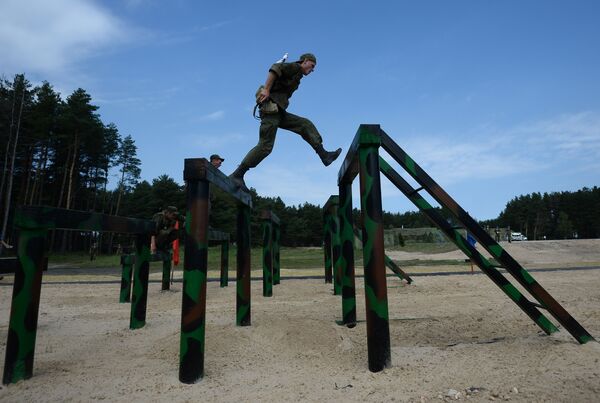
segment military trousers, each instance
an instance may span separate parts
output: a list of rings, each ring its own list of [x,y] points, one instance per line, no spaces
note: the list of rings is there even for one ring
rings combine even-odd
[[[173,228],[171,229],[160,230],[156,236],[155,241],[156,246],[157,250],[163,251],[167,251],[171,249],[172,242],[179,238],[181,231],[182,230]]]
[[[261,123],[259,131],[259,140],[257,145],[251,149],[241,163],[249,168],[254,168],[265,158],[270,154],[273,148],[278,128],[288,130],[300,135],[303,139],[315,149],[322,144],[322,138],[314,124],[308,119],[284,111],[273,114],[267,114],[261,113]]]

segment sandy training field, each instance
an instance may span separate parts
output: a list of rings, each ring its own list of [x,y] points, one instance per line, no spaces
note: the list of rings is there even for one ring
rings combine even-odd
[[[50,401],[319,401],[434,401],[467,400],[596,402],[600,397],[600,344],[592,342],[580,346],[565,329],[548,337],[484,275],[415,276],[413,285],[406,285],[395,277],[387,277],[392,355],[392,366],[377,374],[367,370],[367,353],[363,279],[357,278],[357,327],[350,329],[335,324],[341,317],[341,301],[321,279],[284,279],[274,289],[273,298],[263,298],[261,281],[252,281],[252,327],[235,327],[235,282],[221,289],[218,282],[208,282],[205,377],[195,385],[181,384],[178,379],[181,302],[181,283],[175,283],[170,291],[160,292],[160,282],[150,282],[146,326],[138,330],[129,330],[130,304],[119,304],[119,282],[71,281],[43,285],[41,298],[33,378],[0,388],[1,402]],[[600,245],[600,240],[582,241],[512,243],[508,250],[526,267],[568,267],[572,269],[531,273],[595,338],[600,339]],[[0,351],[4,360],[12,287],[11,275],[0,281]],[[44,281],[53,281],[49,274]]]

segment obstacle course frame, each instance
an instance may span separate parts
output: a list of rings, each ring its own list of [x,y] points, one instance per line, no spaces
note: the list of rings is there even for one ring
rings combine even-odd
[[[365,294],[367,310],[367,331],[369,354],[369,370],[376,372],[390,365],[387,295],[384,272],[385,258],[383,247],[380,171],[425,214],[512,300],[548,335],[559,330],[538,308],[545,309],[581,344],[595,340],[539,283],[482,228],[428,174],[377,125],[360,125],[356,135],[338,174],[338,183],[340,190],[340,204],[348,202],[348,190],[356,176],[360,174],[363,248],[365,267]],[[456,220],[501,264],[538,303],[531,302],[460,234],[458,230],[442,218],[436,210],[420,195],[420,191],[425,191],[443,207],[450,211]],[[398,174],[379,154],[379,148],[383,148],[421,187],[415,189]],[[351,255],[344,248],[342,254]]]
[[[156,225],[155,221],[112,216],[103,214],[47,207],[28,207],[17,208],[13,224],[19,232],[17,254],[18,263],[15,272],[3,378],[3,384],[15,383],[20,380],[32,378],[33,368],[43,268],[47,265],[46,250],[48,230],[61,229],[85,231],[105,231],[136,234],[136,262],[134,271],[133,292],[130,320],[130,329],[136,329],[145,326],[149,263],[149,246],[151,234],[156,233]]]
[[[186,183],[186,203],[187,207],[184,267],[182,299],[179,378],[182,383],[195,383],[204,376],[204,356],[206,313],[206,288],[208,257],[210,199],[210,184],[217,186],[238,201],[237,228],[236,316],[236,326],[247,326],[251,325],[250,262],[250,210],[252,206],[252,199],[250,194],[238,188],[221,171],[216,168],[205,158],[185,159],[183,176]]]

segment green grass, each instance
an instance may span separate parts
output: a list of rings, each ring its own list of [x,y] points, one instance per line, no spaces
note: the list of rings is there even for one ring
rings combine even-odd
[[[319,268],[323,267],[323,250],[319,247],[283,247],[280,251],[281,266],[286,269],[298,270]],[[49,264],[83,269],[88,268],[97,268],[120,267],[120,256],[114,255],[100,255],[90,262],[88,253],[81,253],[53,254],[49,257]],[[409,243],[404,247],[388,248],[388,250],[397,250],[411,252],[434,253],[443,253],[457,249],[454,245],[446,243],[441,244]],[[456,265],[465,263],[458,260],[406,260],[398,263],[405,266],[410,265],[434,265]],[[209,247],[208,260],[209,271],[220,271],[220,246]],[[258,247],[251,250],[251,266],[254,271],[262,268],[262,248]],[[236,264],[236,247],[231,247],[229,251],[229,268],[235,270]],[[356,265],[362,264],[362,250],[355,250]],[[151,268],[162,268],[162,262],[151,262]],[[182,248],[179,267],[182,267],[184,258]]]
[[[412,242],[407,242],[404,247],[397,246],[386,248],[388,250],[400,251],[409,252],[419,252],[429,254],[433,254],[450,252],[459,249],[453,243],[449,242],[430,243]]]
[[[120,267],[120,256],[116,255],[103,255],[97,256],[95,260],[90,261],[88,253],[78,252],[80,253],[52,254],[49,258],[49,264],[85,269],[86,268],[95,268]],[[323,266],[323,252],[321,248],[287,248],[283,247],[280,251],[281,266],[287,269],[308,269]],[[209,271],[215,271],[220,270],[221,253],[220,246],[209,247],[208,260],[208,265]],[[254,270],[262,268],[262,248],[252,248],[251,253],[251,266]],[[230,270],[236,268],[236,255],[237,251],[235,247],[231,247],[229,251],[229,266]],[[151,262],[151,268],[162,267],[162,262]],[[179,266],[183,266],[184,255],[183,250],[180,254],[180,262]]]

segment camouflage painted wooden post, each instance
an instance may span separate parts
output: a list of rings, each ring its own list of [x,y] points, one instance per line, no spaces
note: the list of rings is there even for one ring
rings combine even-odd
[[[476,248],[467,241],[458,230],[454,227],[427,201],[384,160],[380,157],[380,168],[382,173],[399,189],[435,224],[439,227],[456,246],[472,259],[491,280],[512,300],[547,334],[555,333],[558,330],[537,308],[492,265],[490,261],[478,252]]]
[[[149,235],[155,231],[155,224],[151,221],[112,216],[96,213],[47,207],[23,206],[17,209],[14,218],[14,227],[21,231],[18,243],[18,265],[15,269],[15,278],[6,347],[5,372],[3,378],[4,384],[31,377],[34,357],[34,351],[37,328],[42,273],[47,263],[47,259],[44,255],[46,238],[48,229],[71,229],[79,231],[110,231],[124,233],[146,234],[146,245],[149,245]],[[138,303],[139,311],[143,306]],[[145,316],[145,304],[143,307]]]
[[[170,283],[171,267],[172,255],[170,251],[165,254],[161,254],[163,266],[162,275],[161,290],[170,290]]]
[[[331,250],[332,236],[331,238],[330,226],[331,218],[329,212],[326,210],[324,210],[323,220],[324,222],[323,233],[324,267],[324,273],[325,283],[332,283],[333,281],[332,263]]]
[[[332,254],[331,252],[334,280],[334,295],[342,295],[342,277],[341,254],[341,248],[339,228],[339,219],[338,215],[339,197],[335,195],[335,201],[331,207],[331,224]]]
[[[21,228],[19,234],[17,255],[19,263],[15,272],[9,324],[6,345],[6,352],[3,379],[4,384],[14,383],[20,380],[32,378],[40,296],[47,232],[47,228]]]
[[[121,303],[130,302],[131,298],[131,285],[133,269],[134,254],[127,254],[121,255],[122,274],[121,283],[120,295],[119,302]]]
[[[275,223],[273,227],[273,277],[274,285],[280,284],[281,275],[280,254],[280,244],[281,232],[279,223]]]
[[[402,280],[406,280],[409,285],[413,282],[412,278],[396,265],[386,254],[385,257],[386,266],[397,276]],[[362,243],[362,237],[361,233],[358,229],[354,228],[354,234]],[[382,160],[380,157],[380,164]]]
[[[392,156],[421,186],[417,191],[424,190],[457,219],[501,265],[508,272],[539,302],[541,306],[548,310],[555,318],[579,343],[583,344],[595,340],[590,333],[579,324],[575,318],[570,315],[562,305],[557,301],[506,251],[440,186],[406,153],[379,127],[379,134],[384,150]],[[555,329],[554,325],[548,323],[544,325],[549,331]]]
[[[380,141],[377,130],[380,126],[360,125],[359,165],[363,238],[363,256],[365,271],[365,289],[369,369],[373,372],[378,372],[391,365],[391,359],[389,325],[383,230],[381,190],[379,170],[379,152]]]
[[[236,326],[247,326],[251,325],[251,265],[250,234],[250,208],[242,203],[238,204],[237,225],[237,248],[236,297]]]
[[[264,214],[268,212],[263,212],[262,217],[263,242],[262,259],[263,277],[262,275],[263,285],[263,297],[273,297],[273,239],[272,235],[273,231],[273,226],[269,216]]]
[[[150,252],[150,234],[137,234],[135,242],[135,249],[134,268],[132,290],[130,324],[130,329],[137,329],[145,326],[146,320],[146,313],[148,289],[149,266]]]
[[[341,250],[340,257],[340,265],[342,273],[342,324],[352,328],[356,325],[356,302],[355,279],[354,254],[354,238],[352,214],[352,183],[341,183],[339,186],[339,203],[338,216],[339,214],[340,246]]]
[[[209,191],[209,184],[202,170],[202,161],[198,159],[185,159],[184,178],[187,186],[186,201],[187,206],[184,266],[182,297],[179,380],[184,383],[194,383],[204,376],[204,360],[205,338],[206,289],[208,254]]]
[[[339,234],[339,220],[338,215],[339,197],[336,195],[332,195],[328,199],[323,208],[324,212],[324,219],[326,223],[325,227],[326,235],[325,249],[326,257],[326,265],[330,265],[332,267],[334,288],[334,295],[340,295],[342,290],[342,275],[340,263],[341,248]],[[326,273],[330,270],[326,266]]]
[[[229,240],[221,241],[221,254],[220,277],[220,287],[228,287],[228,280],[229,258]]]

